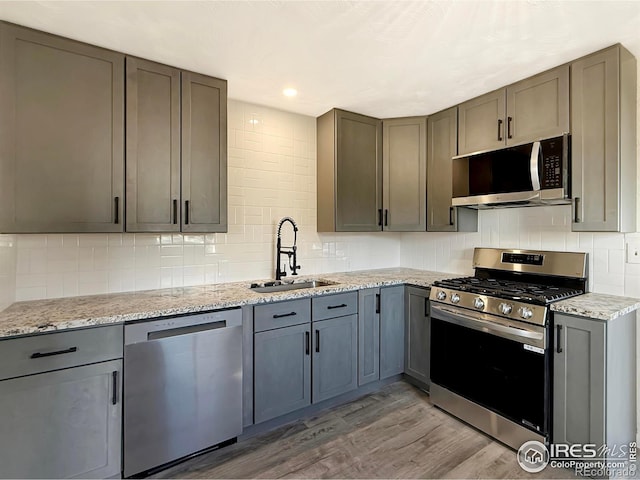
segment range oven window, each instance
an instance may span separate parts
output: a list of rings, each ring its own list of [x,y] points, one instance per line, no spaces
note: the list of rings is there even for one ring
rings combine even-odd
[[[431,328],[431,381],[457,394],[483,406],[521,425],[543,434],[549,431],[549,381],[547,373],[548,351],[544,354],[533,352],[524,348],[523,344],[518,342],[454,324],[432,317]]]

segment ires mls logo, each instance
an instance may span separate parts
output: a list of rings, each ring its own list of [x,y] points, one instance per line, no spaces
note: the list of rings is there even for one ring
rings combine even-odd
[[[519,449],[517,453],[517,460],[522,469],[530,473],[537,473],[543,470],[549,462],[550,456],[549,451],[545,445],[538,441],[527,441]]]

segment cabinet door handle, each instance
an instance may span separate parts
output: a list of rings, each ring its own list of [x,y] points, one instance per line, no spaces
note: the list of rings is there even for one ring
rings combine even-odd
[[[513,119],[510,115],[508,118],[507,116],[507,138],[511,139],[512,138],[511,127]]]
[[[119,197],[117,196],[115,197],[114,198],[114,222],[115,224],[119,224]]]
[[[118,399],[118,372],[113,370],[112,375],[112,404],[116,406]]]
[[[318,353],[320,352],[320,331],[318,330],[315,331],[316,335],[316,346],[315,350],[317,354]]]
[[[293,312],[282,314],[274,314],[273,317],[275,319],[287,317],[292,316],[296,316],[297,314],[295,311]]]
[[[177,224],[178,216],[178,201],[177,199],[173,199],[172,203],[173,213],[172,212],[173,218],[173,224]]]
[[[503,140],[502,133],[502,127],[503,121],[502,119],[498,119],[498,135],[497,137],[498,141],[502,141]]]
[[[306,331],[305,334],[305,353],[306,355],[310,355],[310,332]]]
[[[429,298],[425,297],[424,308],[424,316],[425,318],[429,316],[428,309],[428,299]]]
[[[388,219],[389,213],[388,209],[385,209],[384,220],[384,225],[387,226],[388,226]]]
[[[579,197],[575,197],[574,200],[574,223],[579,223],[581,222],[579,214],[579,205],[580,199]]]
[[[334,309],[347,307],[347,304],[343,304],[345,303],[338,305],[333,305],[327,306],[327,309]]]
[[[382,209],[378,209],[378,226],[382,226]]]
[[[380,295],[378,292],[376,295],[376,306],[375,313],[378,314],[380,313],[381,306],[380,301]]]
[[[32,359],[42,358],[47,357],[65,354],[72,353],[76,352],[78,350],[77,347],[71,347],[67,349],[50,352],[43,353],[37,352],[32,354],[30,357]]]
[[[450,207],[449,208],[449,225],[454,225],[454,207],[452,206]]]
[[[557,337],[556,340],[557,350],[556,348],[557,353],[562,353],[563,350],[561,344],[561,332],[563,327],[559,324],[560,325],[556,325],[557,334],[556,337]]]
[[[188,225],[190,220],[190,202],[191,201],[187,200],[185,202],[185,225]]]

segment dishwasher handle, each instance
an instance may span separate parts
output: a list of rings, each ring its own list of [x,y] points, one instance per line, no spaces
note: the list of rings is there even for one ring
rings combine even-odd
[[[225,310],[196,314],[161,318],[125,325],[124,332],[124,341],[125,345],[158,340],[179,336],[214,330],[224,330],[233,327],[242,327],[242,312],[240,308]]]

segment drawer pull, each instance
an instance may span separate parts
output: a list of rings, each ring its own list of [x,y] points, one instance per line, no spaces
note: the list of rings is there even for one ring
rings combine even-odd
[[[52,356],[65,354],[72,353],[77,351],[77,347],[70,347],[70,348],[63,350],[56,351],[44,353],[37,352],[32,354],[29,358],[34,359],[48,357]]]
[[[295,312],[289,312],[291,313],[279,314],[274,314],[273,317],[275,319],[287,317],[291,316],[295,316],[298,314]]]
[[[347,304],[343,304],[345,303],[338,305],[331,305],[326,308],[328,309],[334,309],[347,307]]]

